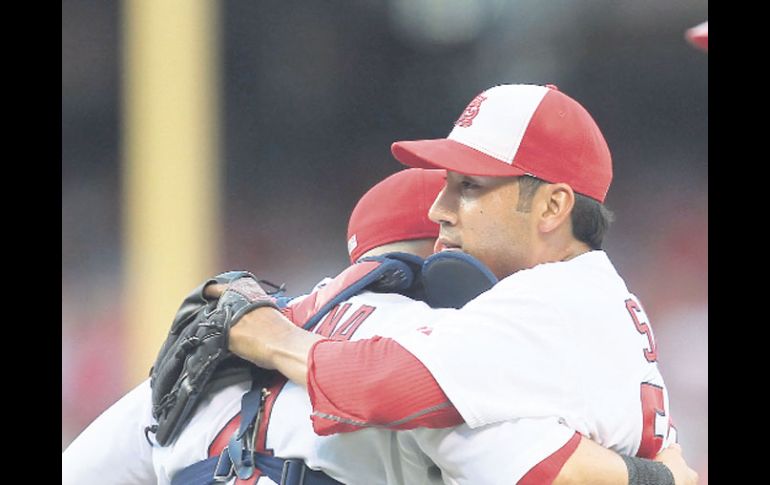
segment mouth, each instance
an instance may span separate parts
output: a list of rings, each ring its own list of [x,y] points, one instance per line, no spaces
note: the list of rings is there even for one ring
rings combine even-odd
[[[442,238],[438,238],[434,246],[434,254],[442,251],[462,251],[462,247],[459,245]]]

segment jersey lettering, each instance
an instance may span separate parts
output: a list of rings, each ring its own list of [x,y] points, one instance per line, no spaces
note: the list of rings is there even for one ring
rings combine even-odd
[[[331,338],[338,340],[350,340],[353,334],[368,317],[373,313],[376,308],[368,305],[362,305],[359,309],[332,334]]]
[[[639,333],[646,335],[649,344],[649,348],[644,349],[644,355],[646,360],[651,363],[657,361],[657,351],[652,331],[648,323],[647,316],[638,303],[632,299],[627,299],[625,302],[627,308],[636,328]]]
[[[666,416],[664,401],[664,390],[661,386],[646,382],[641,384],[641,397],[643,424],[641,441],[637,456],[642,458],[653,459],[662,448],[664,440],[667,438],[672,426],[670,418]]]
[[[315,331],[316,333],[325,337],[330,337],[332,333],[342,318],[351,306],[351,303],[346,303],[343,305],[337,305],[330,310]]]

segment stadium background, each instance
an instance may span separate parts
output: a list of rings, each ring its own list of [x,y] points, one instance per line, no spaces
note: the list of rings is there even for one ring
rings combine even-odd
[[[216,130],[212,130],[220,170],[219,235],[211,264],[215,270],[242,268],[287,284],[292,292],[304,292],[321,276],[334,273],[346,264],[345,235],[347,217],[358,197],[380,179],[402,167],[390,157],[389,144],[394,140],[445,136],[469,99],[490,85],[515,82],[554,83],[587,107],[603,130],[613,155],[615,178],[606,203],[618,216],[605,246],[631,288],[643,301],[655,328],[661,366],[670,388],[673,414],[687,458],[707,484],[708,442],[708,224],[707,220],[708,116],[708,55],[685,43],[684,31],[708,18],[707,1],[651,2],[498,0],[364,0],[355,2],[229,1],[215,3]],[[126,295],[125,120],[125,3],[90,0],[62,1],[62,450],[92,419],[145,375],[152,362],[137,360],[128,339],[130,305]],[[171,314],[159,316],[158,325],[167,327]],[[147,338],[146,346],[154,350],[160,342]],[[186,190],[170,182],[169,193]],[[200,281],[198,277],[182,287],[190,289]]]

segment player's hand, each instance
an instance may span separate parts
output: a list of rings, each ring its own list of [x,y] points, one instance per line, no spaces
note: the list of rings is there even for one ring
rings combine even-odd
[[[262,344],[264,340],[270,341],[276,327],[267,317],[262,311],[262,318],[256,315],[244,315],[230,326],[226,340],[228,350],[264,369],[272,369],[269,358],[269,347]],[[205,287],[203,293],[206,298],[216,301],[228,290],[228,284],[212,282]],[[248,295],[253,301],[273,298],[265,290],[258,285],[249,285]],[[278,328],[282,327],[279,321]]]
[[[277,307],[275,299],[262,289],[256,277],[245,271],[235,271],[221,274],[195,289],[185,300],[176,315],[172,327],[151,371],[152,411],[157,423],[154,430],[158,444],[164,446],[174,441],[201,400],[209,391],[251,376],[251,365],[232,356],[228,349],[229,330],[245,314],[254,309],[264,306]],[[213,286],[223,290],[217,299],[210,298],[207,293]]]
[[[665,464],[670,470],[674,478],[675,485],[697,485],[699,477],[696,471],[690,468],[685,461],[682,452],[681,446],[675,442],[657,455],[653,460]]]
[[[206,298],[212,300],[218,300],[219,298],[224,292],[227,288],[227,284],[217,283],[212,283],[205,287],[203,293]]]

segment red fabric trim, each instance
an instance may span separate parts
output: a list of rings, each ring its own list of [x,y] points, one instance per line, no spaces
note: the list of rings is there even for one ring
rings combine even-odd
[[[350,285],[360,280],[366,275],[378,267],[381,263],[374,261],[366,261],[352,265],[341,273],[325,286],[317,291],[312,293],[295,305],[291,305],[292,310],[291,319],[296,325],[301,326],[310,318],[318,312],[322,306],[328,302]]]
[[[248,479],[244,480],[239,478],[236,478],[234,485],[254,485],[258,479],[262,476],[262,472],[260,470],[256,469],[255,468],[255,473]]]
[[[440,428],[462,424],[463,420],[428,370],[410,353],[393,340],[375,336],[374,338],[350,342],[327,340],[315,343],[309,352],[307,386],[313,409],[312,421],[316,434],[323,435],[353,431],[373,425],[385,426],[391,429],[412,429],[417,427]]]
[[[582,437],[577,431],[572,438],[563,446],[558,450],[532,468],[518,483],[518,485],[551,485],[556,478],[566,462],[576,449],[579,444]]]
[[[262,417],[256,435],[255,451],[262,453],[268,454],[272,456],[275,452],[271,449],[267,449],[266,440],[272,413],[273,407],[279,395],[288,381],[285,377],[280,376],[279,380],[272,385],[267,389],[269,394],[265,400],[263,406]]]
[[[233,417],[217,435],[209,447],[208,452],[208,457],[212,457],[221,454],[222,450],[226,447],[234,433],[236,433],[240,424],[241,418],[240,412]]]

